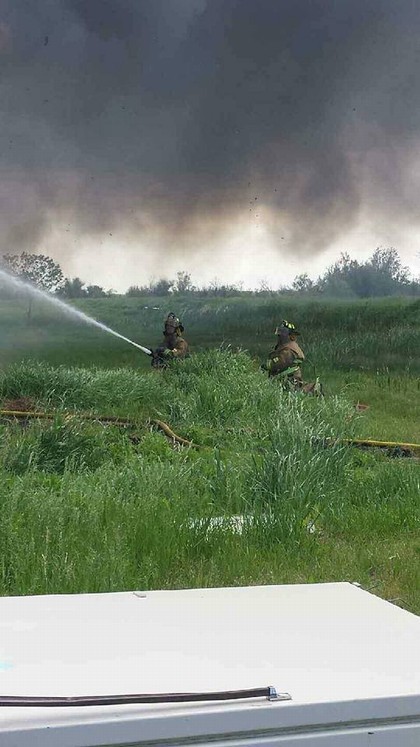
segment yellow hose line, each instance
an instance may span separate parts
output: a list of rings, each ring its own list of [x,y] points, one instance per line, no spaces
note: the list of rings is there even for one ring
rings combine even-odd
[[[366,445],[364,444],[380,447],[400,447],[407,448],[420,449],[420,444],[399,442],[386,442],[373,440],[355,439],[347,439],[351,443],[355,443],[361,445]]]
[[[170,427],[163,421],[157,420],[150,421],[163,431],[167,437],[176,442],[182,445],[190,448],[201,449],[206,447],[201,446],[183,438],[174,433]]]
[[[72,413],[61,413],[66,416],[77,416],[80,420],[95,421],[100,423],[120,425],[138,425],[134,421],[128,418],[113,416],[98,416],[90,414]],[[32,412],[5,410],[0,410],[0,417],[11,419],[39,419],[50,420],[54,419],[55,415],[51,413],[39,412]],[[168,424],[160,420],[154,419],[149,421],[157,426],[161,430],[162,430],[169,439],[182,445],[191,448],[199,449],[204,448],[178,435],[172,430]]]
[[[420,452],[420,444],[401,442],[393,442],[354,438],[352,439],[327,439],[328,444],[340,443],[371,448],[399,448],[416,451]],[[83,420],[114,424],[131,425],[135,426],[137,423],[129,418],[114,416],[98,416],[91,414],[67,413],[61,413],[64,415],[75,416]],[[172,430],[168,424],[161,420],[153,419],[149,421],[156,425],[159,429],[163,431],[168,438],[182,445],[197,449],[205,448],[179,436]],[[0,410],[0,417],[20,419],[52,419],[56,416],[52,413],[38,412],[30,412],[7,410]]]
[[[395,442],[381,441],[366,439],[360,439],[355,438],[351,439],[338,439],[337,441],[348,445],[363,446],[374,448],[403,448],[403,449],[419,451],[420,453],[420,444],[400,442]],[[334,439],[328,439],[328,443],[334,443]]]

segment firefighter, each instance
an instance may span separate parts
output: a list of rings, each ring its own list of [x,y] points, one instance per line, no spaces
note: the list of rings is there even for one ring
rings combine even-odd
[[[293,391],[300,391],[306,394],[318,397],[324,397],[323,387],[317,377],[315,382],[305,383],[302,378],[301,365],[305,358],[304,352],[298,344],[296,339],[299,333],[294,324],[287,321],[284,319],[275,331],[278,337],[276,345],[270,353],[267,364],[262,367],[268,371],[269,377],[278,377],[284,388]]]
[[[182,336],[184,328],[180,321],[172,311],[165,320],[163,333],[164,337],[162,344],[152,353],[152,367],[166,367],[171,360],[185,358],[188,354],[188,343]]]
[[[301,365],[305,358],[304,353],[295,339],[299,333],[294,324],[287,321],[283,320],[280,325],[276,328],[277,342],[270,354],[266,366],[263,367],[268,371],[269,377],[279,376],[285,388],[296,390],[302,388],[303,384],[301,369]]]

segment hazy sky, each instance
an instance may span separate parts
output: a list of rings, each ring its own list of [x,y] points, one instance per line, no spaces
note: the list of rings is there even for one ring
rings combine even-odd
[[[415,274],[420,273],[420,3],[410,0],[117,0],[0,0],[0,252],[43,251],[60,261],[66,273],[119,290],[184,268],[199,282],[222,281],[257,286],[263,278],[274,287],[287,283],[299,272],[320,273],[342,250],[364,258],[378,246],[395,247]]]

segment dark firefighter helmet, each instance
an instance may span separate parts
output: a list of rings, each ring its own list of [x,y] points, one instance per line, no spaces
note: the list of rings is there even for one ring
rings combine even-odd
[[[293,323],[289,322],[286,320],[282,320],[281,324],[276,327],[275,334],[278,335],[284,330],[286,330],[291,334],[295,335],[299,335],[300,333],[296,328],[296,327]]]
[[[178,317],[171,311],[166,318],[164,325],[165,329],[165,333],[168,332],[178,332],[182,333],[184,330],[184,328]]]

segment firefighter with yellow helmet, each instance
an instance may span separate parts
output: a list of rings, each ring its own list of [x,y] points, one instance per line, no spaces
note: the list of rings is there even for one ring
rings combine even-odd
[[[305,356],[303,350],[297,342],[296,337],[300,334],[293,323],[283,320],[280,325],[276,328],[277,342],[270,354],[267,363],[262,367],[268,371],[269,377],[278,377],[284,388],[293,391],[298,391],[315,396],[323,396],[323,388],[318,378],[312,383],[305,383],[302,378],[301,365],[305,361]]]
[[[188,342],[181,336],[185,329],[177,316],[171,311],[166,318],[164,324],[164,329],[163,333],[164,337],[163,341],[159,347],[153,351],[152,358],[152,367],[166,367],[171,360],[185,358],[188,354]]]
[[[286,388],[298,389],[302,387],[303,383],[301,369],[301,365],[305,358],[304,352],[299,345],[296,340],[299,333],[294,324],[284,320],[280,324],[274,332],[277,336],[277,343],[269,355],[267,363],[265,367],[270,377],[278,376]]]

